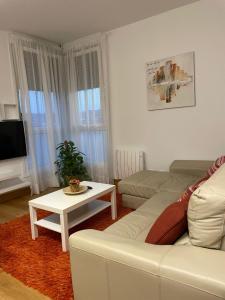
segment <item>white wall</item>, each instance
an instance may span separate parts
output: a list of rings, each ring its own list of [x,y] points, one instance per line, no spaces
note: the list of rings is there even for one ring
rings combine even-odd
[[[4,31],[0,31],[0,105],[7,104],[16,104],[17,102],[13,82],[10,61],[8,45],[8,33]],[[0,161],[0,179],[12,174],[20,176],[25,176],[25,168],[24,159],[21,158],[17,159],[12,159],[8,160]],[[15,113],[17,110],[15,107]]]
[[[142,148],[147,152],[147,167],[153,169],[167,169],[170,163],[175,159],[214,159],[222,153],[225,154],[225,30],[225,2],[221,0],[203,0],[187,6],[173,10],[115,30],[109,33],[109,66],[111,101],[112,131],[114,149],[120,146]],[[195,51],[196,87],[196,107],[163,110],[159,111],[147,111],[147,99],[145,69],[145,63],[156,59],[168,57],[189,51]]]
[[[167,169],[173,159],[214,159],[222,153],[225,153],[225,33],[225,2],[221,0],[203,0],[193,4],[173,10],[115,30],[109,33],[109,60],[112,128],[113,144],[114,149],[121,146],[128,147],[143,148],[147,154],[147,167],[153,169]],[[145,72],[145,63],[158,58],[162,58],[190,51],[195,51],[196,67],[196,107],[154,111],[147,111],[147,98]],[[0,103],[16,103],[12,79],[8,49],[8,36],[6,32],[0,31]],[[23,159],[13,159],[0,162],[0,175],[13,171],[17,171],[22,175],[24,171]]]

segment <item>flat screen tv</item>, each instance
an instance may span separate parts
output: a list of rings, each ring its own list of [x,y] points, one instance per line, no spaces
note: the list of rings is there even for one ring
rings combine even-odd
[[[0,160],[26,156],[26,148],[24,131],[23,122],[21,121],[4,121],[0,122]]]

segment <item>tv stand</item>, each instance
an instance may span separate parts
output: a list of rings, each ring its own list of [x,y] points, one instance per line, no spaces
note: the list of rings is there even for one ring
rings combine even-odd
[[[28,181],[24,180],[17,176],[8,175],[8,176],[0,178],[0,198],[1,196],[1,195],[9,192],[17,190],[23,188],[27,187],[31,187],[31,183]]]

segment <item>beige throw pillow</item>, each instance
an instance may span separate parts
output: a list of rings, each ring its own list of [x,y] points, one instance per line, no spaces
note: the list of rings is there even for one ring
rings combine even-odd
[[[225,219],[225,164],[223,164],[212,176],[193,193],[190,199],[188,209],[188,224],[190,240],[193,245],[203,247],[218,249],[220,249],[222,240],[225,235],[225,225],[224,227]]]

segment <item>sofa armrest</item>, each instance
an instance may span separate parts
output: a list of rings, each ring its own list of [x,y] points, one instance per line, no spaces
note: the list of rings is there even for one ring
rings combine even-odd
[[[70,250],[72,277],[75,296],[76,300],[144,300],[148,299],[155,300],[178,300],[182,299],[203,300],[212,300],[225,299],[225,273],[224,268],[225,252],[216,250],[210,250],[193,246],[170,246],[152,245],[141,242],[118,237],[107,233],[93,230],[84,230],[71,235],[70,240]]]
[[[224,269],[225,263],[225,252],[223,251],[193,246],[173,246],[164,258],[161,267],[161,287],[162,299],[180,299],[187,300],[185,299],[200,300],[225,299],[225,273]],[[174,287],[176,282],[176,289]]]
[[[200,177],[205,175],[208,169],[213,163],[213,161],[199,160],[174,160],[170,166],[170,170],[169,171],[173,173],[179,173],[196,176],[196,177]]]
[[[159,300],[159,282],[160,262],[172,246],[160,246],[152,245],[137,241],[117,237],[101,231],[91,230],[83,230],[70,236],[70,254],[73,286],[76,300],[140,300],[144,300],[148,299],[150,294],[152,300]]]

